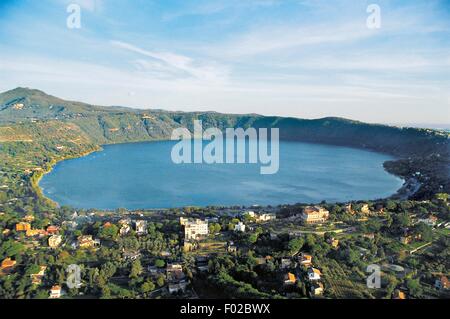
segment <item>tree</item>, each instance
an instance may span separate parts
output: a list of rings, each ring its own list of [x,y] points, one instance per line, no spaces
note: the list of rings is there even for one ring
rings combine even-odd
[[[247,239],[247,242],[250,244],[255,244],[257,242],[258,238],[258,234],[254,233],[252,234],[250,234]]]
[[[152,281],[148,280],[142,284],[140,289],[143,294],[150,292],[154,290],[156,286],[155,285]]]
[[[407,227],[410,225],[411,221],[409,215],[406,213],[402,213],[394,215],[394,220],[395,224],[399,227]]]
[[[17,256],[22,253],[25,249],[25,247],[21,244],[12,240],[8,240],[8,241],[2,243],[0,247],[0,255],[2,258],[9,257],[13,257]]]
[[[98,234],[101,239],[113,240],[117,237],[118,233],[119,230],[117,226],[113,224],[105,226],[104,226],[100,229],[99,234]]]
[[[397,205],[395,201],[389,200],[388,200],[386,204],[386,209],[390,211],[392,211],[396,209],[397,207]]]
[[[143,268],[140,261],[139,260],[134,260],[131,266],[131,269],[129,277],[133,279],[134,277],[134,279],[138,278],[141,273],[142,273],[143,269]]]
[[[159,287],[163,287],[165,283],[164,276],[161,275],[157,278],[156,283]]]
[[[214,231],[215,233],[219,233],[221,230],[221,225],[217,223],[215,223],[214,226]]]
[[[101,289],[100,295],[100,299],[110,299],[111,297],[111,291],[110,287],[106,286],[103,286]]]
[[[34,296],[34,299],[48,299],[49,295],[48,291],[40,289],[41,290],[38,290]]]
[[[35,274],[39,272],[40,270],[40,266],[35,264],[33,264],[29,266],[26,269],[25,274],[28,275]]]
[[[356,264],[360,259],[360,254],[356,251],[350,248],[348,248],[347,255],[347,260],[349,264]]]
[[[420,235],[422,240],[427,241],[427,242],[432,241],[433,237],[433,232],[431,227],[422,222],[419,222],[415,227],[414,232],[419,235]]]
[[[160,259],[156,259],[154,263],[155,266],[159,268],[163,268],[165,265],[165,264],[164,260]]]
[[[421,296],[423,291],[421,286],[419,280],[415,279],[408,279],[406,283],[407,289],[408,287],[409,292],[412,296],[419,297]]]
[[[101,268],[100,273],[104,275],[104,276],[108,278],[112,277],[115,273],[117,269],[117,267],[111,262],[107,262],[101,266]]]
[[[299,238],[295,238],[289,241],[288,245],[288,249],[291,255],[297,254],[299,250],[303,247],[304,243],[304,239],[300,237]]]

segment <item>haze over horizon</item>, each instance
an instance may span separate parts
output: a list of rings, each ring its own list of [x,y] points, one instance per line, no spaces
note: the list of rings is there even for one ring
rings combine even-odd
[[[183,111],[215,111],[225,113],[253,113],[308,118],[337,116],[373,123],[394,123],[450,126],[450,2],[445,0],[421,1],[349,1],[271,0],[149,1],[137,0],[132,3],[115,0],[50,0],[38,2],[27,0],[7,0],[0,3],[0,92],[19,87],[35,88],[57,97],[100,105],[111,105]],[[67,6],[73,2],[81,6],[81,29],[71,29],[66,26]],[[366,7],[373,2],[381,7],[381,29],[368,29]]]

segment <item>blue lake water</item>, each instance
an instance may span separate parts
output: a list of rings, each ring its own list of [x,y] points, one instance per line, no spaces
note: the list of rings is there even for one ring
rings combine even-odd
[[[58,163],[51,172],[42,178],[40,185],[45,195],[61,205],[67,205],[77,208],[113,209],[121,207],[131,209],[180,207],[185,206],[228,205],[270,205],[319,202],[323,200],[330,202],[344,201],[360,199],[375,199],[392,195],[402,186],[402,180],[385,172],[382,166],[383,162],[392,158],[387,155],[350,148],[293,142],[280,142],[279,172],[273,175],[260,175],[260,164],[174,164],[171,159],[172,141],[123,144],[104,146],[103,150],[78,159],[69,160]]]

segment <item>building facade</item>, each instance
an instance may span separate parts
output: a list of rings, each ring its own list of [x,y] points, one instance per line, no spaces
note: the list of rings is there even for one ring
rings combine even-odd
[[[180,219],[180,223],[185,226],[184,227],[185,240],[196,240],[202,237],[203,236],[207,236],[209,232],[208,226],[208,222],[198,219],[192,220],[188,220],[184,219],[182,222]]]
[[[309,206],[305,207],[301,215],[301,217],[304,223],[308,224],[321,223],[326,221],[329,217],[329,211],[321,207],[317,206]]]

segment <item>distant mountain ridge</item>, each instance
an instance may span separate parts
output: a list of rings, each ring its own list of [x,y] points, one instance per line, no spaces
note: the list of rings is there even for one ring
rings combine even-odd
[[[384,125],[370,124],[334,117],[310,120],[275,116],[223,114],[214,112],[176,112],[160,110],[144,110],[113,106],[109,107],[92,105],[86,103],[64,100],[47,94],[38,90],[26,88],[17,88],[0,94],[0,125],[34,123],[41,121],[59,121],[74,124],[90,138],[93,143],[105,144],[164,139],[169,139],[173,129],[179,127],[187,127],[192,131],[194,119],[202,120],[204,128],[215,127],[223,130],[228,127],[242,127],[269,128],[276,127],[280,129],[280,139],[287,140],[347,146],[372,150],[386,153],[401,157],[414,156],[421,156],[425,154],[437,154],[448,157],[450,153],[449,140],[449,134],[442,132],[426,129],[393,127]]]

